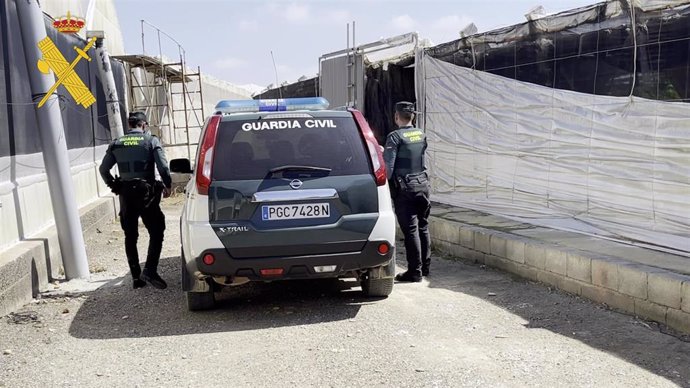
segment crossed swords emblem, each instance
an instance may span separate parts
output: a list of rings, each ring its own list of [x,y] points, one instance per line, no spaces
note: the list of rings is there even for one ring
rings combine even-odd
[[[74,70],[75,66],[83,59],[92,61],[87,52],[95,43],[97,37],[92,37],[83,50],[74,45],[74,49],[78,54],[72,62],[69,64],[54,43],[48,36],[38,43],[38,47],[43,54],[43,59],[38,61],[37,66],[40,71],[45,74],[49,74],[51,70],[56,74],[57,80],[54,84],[38,103],[38,107],[41,108],[61,83],[80,106],[87,108],[95,102],[95,98],[91,92],[82,81]]]

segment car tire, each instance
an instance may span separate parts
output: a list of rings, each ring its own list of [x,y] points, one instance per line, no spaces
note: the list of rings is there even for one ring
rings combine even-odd
[[[199,311],[213,309],[215,306],[215,298],[214,293],[212,287],[209,291],[203,292],[186,292],[188,311]]]
[[[392,292],[394,283],[394,278],[390,278],[374,279],[368,277],[361,282],[362,290],[365,296],[370,297],[385,297],[389,296]]]

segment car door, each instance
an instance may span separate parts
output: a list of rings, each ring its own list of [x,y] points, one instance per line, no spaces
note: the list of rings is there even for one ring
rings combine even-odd
[[[268,258],[355,252],[362,249],[378,218],[378,193],[364,141],[350,112],[315,112],[311,113],[271,114],[225,118],[219,125],[213,164],[212,180],[209,190],[209,218],[212,226],[232,258]]]

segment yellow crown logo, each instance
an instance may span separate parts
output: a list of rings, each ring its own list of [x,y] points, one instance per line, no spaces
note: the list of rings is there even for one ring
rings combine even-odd
[[[60,32],[63,33],[76,33],[80,31],[85,25],[84,19],[77,17],[72,16],[68,10],[67,15],[55,20],[52,25]]]

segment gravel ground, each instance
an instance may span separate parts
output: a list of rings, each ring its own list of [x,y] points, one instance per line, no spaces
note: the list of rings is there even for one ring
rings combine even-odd
[[[605,309],[595,304],[479,266],[435,257],[430,278],[419,284],[397,284],[390,298],[378,300],[364,299],[355,283],[343,281],[317,281],[251,284],[224,292],[217,310],[199,313],[187,312],[179,281],[179,239],[178,220],[181,197],[164,201],[167,218],[166,239],[160,271],[171,287],[163,291],[149,287],[132,291],[124,257],[123,238],[117,223],[110,224],[86,239],[94,280],[103,283],[99,289],[70,296],[47,295],[20,310],[20,314],[0,319],[0,387],[68,386],[91,387],[292,386],[385,386],[406,387],[621,386],[690,386],[690,343],[660,332],[656,326]],[[54,291],[65,290],[69,285],[57,285]],[[145,253],[145,238],[140,248]]]

